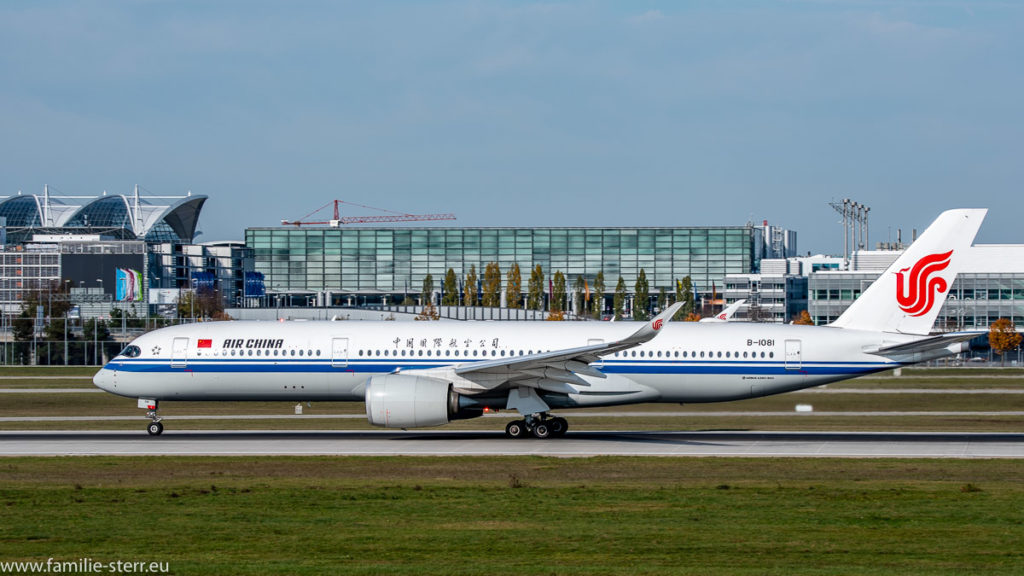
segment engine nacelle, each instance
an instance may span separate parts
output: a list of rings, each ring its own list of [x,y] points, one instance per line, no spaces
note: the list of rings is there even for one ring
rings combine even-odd
[[[425,377],[396,374],[371,377],[366,383],[365,394],[365,404],[368,421],[373,425],[391,428],[408,428],[441,426],[458,417],[459,409],[459,395],[453,391],[450,382]]]

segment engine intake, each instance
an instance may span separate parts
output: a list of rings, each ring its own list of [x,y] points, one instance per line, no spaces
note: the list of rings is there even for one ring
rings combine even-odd
[[[365,404],[368,421],[373,425],[391,428],[410,428],[439,426],[459,417],[459,394],[455,392],[449,382],[426,377],[395,374],[369,377],[365,390]]]

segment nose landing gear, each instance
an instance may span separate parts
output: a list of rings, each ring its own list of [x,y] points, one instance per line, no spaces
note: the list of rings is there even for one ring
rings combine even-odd
[[[161,422],[162,418],[158,414],[158,401],[140,398],[137,407],[147,409],[147,413],[146,416],[151,419],[151,423],[147,427],[147,432],[153,436],[160,435],[163,431],[164,427]]]

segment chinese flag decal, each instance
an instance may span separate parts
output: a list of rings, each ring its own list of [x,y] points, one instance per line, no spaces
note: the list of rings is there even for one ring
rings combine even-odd
[[[198,348],[212,348],[212,340],[210,339],[199,339],[198,342]]]

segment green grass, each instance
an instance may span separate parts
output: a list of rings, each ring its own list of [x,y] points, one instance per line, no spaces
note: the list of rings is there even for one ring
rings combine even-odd
[[[0,366],[0,386],[3,382],[2,378],[9,377],[40,376],[87,376],[92,377],[99,370],[99,366]]]
[[[169,563],[175,574],[777,574],[781,575],[878,574],[1020,574],[1024,566],[1024,463],[1013,459],[996,461],[613,458],[20,458],[0,460],[0,560],[41,559],[157,560]]]
[[[734,411],[747,412],[769,411],[793,412],[796,404],[810,403],[818,411],[1024,411],[1024,394],[974,394],[952,395],[930,394],[811,394],[790,393],[762,398],[730,402],[702,404],[646,404],[614,407],[603,409],[567,410],[566,414],[605,412],[685,412],[692,413]],[[83,416],[140,415],[136,400],[107,394],[20,393],[3,395],[0,399],[0,416],[50,416],[73,415]],[[230,414],[292,414],[296,402],[183,402],[167,401],[160,404],[161,413],[169,417],[179,414],[207,415]],[[363,402],[313,402],[311,407],[303,407],[307,414],[364,413]]]

